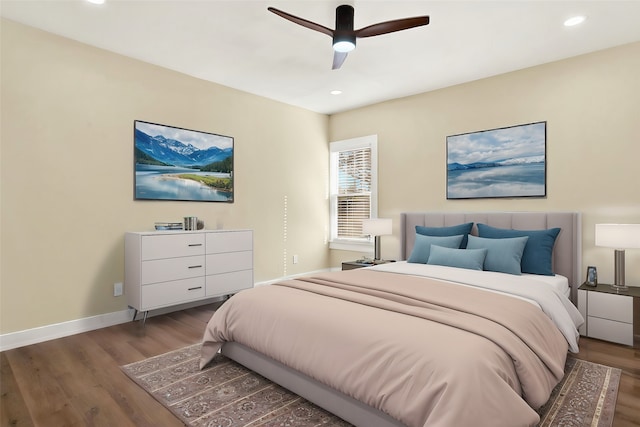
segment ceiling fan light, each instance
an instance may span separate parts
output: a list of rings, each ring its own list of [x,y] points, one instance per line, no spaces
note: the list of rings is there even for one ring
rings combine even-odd
[[[333,49],[338,52],[348,52],[352,51],[355,47],[355,43],[351,41],[345,40],[341,41],[335,41],[333,45]]]
[[[586,20],[586,16],[575,16],[566,20],[564,23],[565,26],[570,27],[575,26],[580,24]]]

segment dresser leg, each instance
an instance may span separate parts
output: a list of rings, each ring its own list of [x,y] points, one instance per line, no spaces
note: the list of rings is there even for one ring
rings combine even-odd
[[[144,313],[142,321],[142,326],[144,327],[145,324],[147,319],[148,314],[148,310],[146,311],[144,311]],[[134,309],[134,314],[132,320],[134,323],[139,312],[137,309]]]

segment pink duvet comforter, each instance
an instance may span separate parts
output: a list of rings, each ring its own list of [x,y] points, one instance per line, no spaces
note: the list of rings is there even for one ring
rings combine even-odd
[[[429,426],[534,426],[540,420],[535,410],[547,401],[551,391],[562,377],[568,346],[564,337],[540,309],[527,302],[506,296],[426,278],[361,269],[323,274],[243,291],[230,299],[214,314],[205,331],[201,367],[209,362],[225,341],[235,341],[266,355],[327,385],[386,413],[410,427]]]

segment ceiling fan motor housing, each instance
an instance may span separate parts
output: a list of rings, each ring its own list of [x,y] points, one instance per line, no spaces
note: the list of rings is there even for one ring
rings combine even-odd
[[[354,8],[349,5],[341,5],[336,8],[336,17],[335,28],[333,36],[333,45],[335,51],[342,52],[348,52],[354,49],[356,44],[356,36],[354,30]]]

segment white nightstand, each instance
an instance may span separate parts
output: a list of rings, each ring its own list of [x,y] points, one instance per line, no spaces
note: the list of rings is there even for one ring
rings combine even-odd
[[[594,287],[583,284],[578,290],[578,308],[585,319],[585,323],[580,329],[580,334],[585,336],[632,346],[634,342],[633,308],[634,304],[634,298],[640,298],[640,287],[631,287],[626,291],[616,291],[607,284],[600,284]]]

